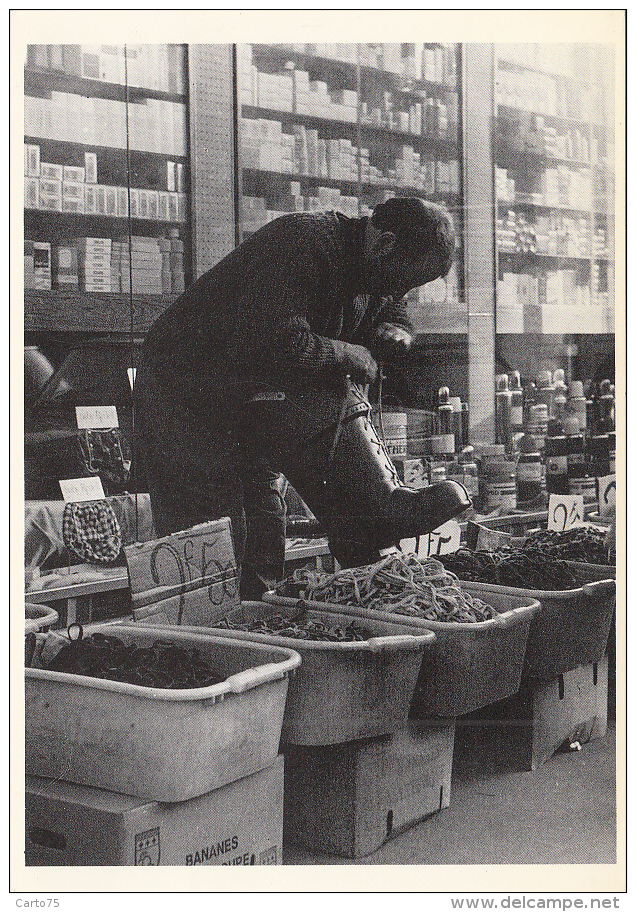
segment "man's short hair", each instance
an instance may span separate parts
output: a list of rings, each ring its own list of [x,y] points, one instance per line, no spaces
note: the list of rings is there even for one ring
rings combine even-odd
[[[439,205],[413,197],[396,197],[379,204],[373,209],[372,220],[374,227],[382,231],[391,231],[396,235],[398,244],[415,257],[423,250],[429,253],[435,249],[439,260],[441,275],[445,275],[449,270],[454,258],[456,239],[455,232],[451,218],[447,211]]]

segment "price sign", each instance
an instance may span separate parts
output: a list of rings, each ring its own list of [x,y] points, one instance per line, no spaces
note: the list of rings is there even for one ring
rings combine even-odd
[[[77,425],[79,429],[107,429],[119,427],[117,411],[115,406],[76,406],[76,413]]]
[[[456,520],[450,520],[430,533],[414,538],[402,540],[400,544],[401,550],[406,553],[415,553],[423,559],[440,555],[453,553],[459,549],[461,537],[461,530],[459,524]]]
[[[550,494],[549,498],[547,527],[549,531],[564,531],[577,526],[582,526],[584,523],[584,503],[582,494],[574,495],[562,495]]]
[[[616,505],[616,476],[614,474],[598,478],[598,497],[599,513],[600,517],[607,517],[615,515]]]
[[[66,503],[100,500],[105,498],[104,492],[101,480],[98,476],[90,476],[81,478],[60,480],[59,483],[63,498]]]

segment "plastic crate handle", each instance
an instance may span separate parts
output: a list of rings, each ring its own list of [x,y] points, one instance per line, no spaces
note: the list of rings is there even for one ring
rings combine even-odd
[[[588,599],[595,599],[602,597],[615,596],[616,585],[616,581],[611,579],[610,579],[585,583],[582,587],[583,592]]]
[[[371,637],[367,640],[369,651],[375,653],[398,651],[422,651],[432,643],[433,639],[431,638],[407,634],[395,635],[377,637]]]
[[[292,654],[286,661],[261,665],[230,676],[226,679],[225,684],[229,692],[239,694],[243,693],[260,685],[266,683],[286,677],[290,672],[301,664],[301,655],[290,650]]]
[[[498,625],[502,628],[507,628],[516,624],[527,615],[531,618],[535,616],[542,606],[538,600],[533,600],[526,606],[522,606],[515,608],[497,616]]]

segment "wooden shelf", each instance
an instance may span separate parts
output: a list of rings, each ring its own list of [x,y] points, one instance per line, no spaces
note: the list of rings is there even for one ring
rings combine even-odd
[[[381,79],[391,83],[391,88],[395,91],[422,100],[424,93],[438,93],[459,92],[457,83],[449,84],[408,77],[398,73],[363,64],[358,65],[357,61],[345,61],[306,53],[275,45],[265,45],[268,64],[273,62],[280,68],[291,58],[311,71],[329,71],[340,70],[354,77],[359,66],[361,75]],[[264,56],[257,49],[263,45],[251,44],[255,59]]]
[[[127,89],[125,85],[77,76],[43,68],[25,67],[24,85],[25,94],[32,96],[46,96],[55,91],[113,100],[136,102],[151,99],[184,103],[188,100],[185,94],[167,92],[150,88],[131,86]]]
[[[551,156],[530,149],[518,150],[501,147],[495,149],[495,155],[497,166],[511,168],[524,167],[530,164],[534,164],[540,167],[553,164],[560,165],[565,165],[575,168],[587,168],[591,169],[595,167],[592,162]]]
[[[290,112],[248,105],[242,105],[241,116],[251,119],[262,118],[277,120],[283,124],[290,125],[297,124],[316,129],[321,127],[339,131],[346,130],[353,135],[357,134],[358,126],[356,122],[342,120],[316,115]],[[393,129],[388,127],[361,122],[359,126],[360,130],[367,135],[371,134],[402,142],[408,142],[415,143],[439,155],[446,155],[452,157],[458,157],[458,142],[452,139],[420,135]]]
[[[575,215],[598,216],[606,216],[606,213],[599,210],[584,209],[562,205],[557,205],[527,201],[517,199],[509,201],[498,199],[497,203],[498,209],[524,209],[534,211],[562,213]]]
[[[24,142],[28,144],[35,144],[56,149],[63,149],[74,148],[83,153],[87,151],[94,151],[98,153],[104,151],[120,153],[125,163],[126,151],[125,147],[88,143],[67,139],[62,140],[50,138],[25,135]],[[185,162],[189,161],[187,155],[181,155],[167,151],[157,152],[130,148],[131,157],[140,156],[150,156],[161,159],[168,159],[172,161]]]
[[[131,315],[129,298],[123,293],[96,293],[77,290],[60,290],[44,291],[25,289],[24,320],[25,331],[88,332],[127,334],[131,333]],[[164,310],[177,299],[177,295],[133,295],[132,333],[144,333]]]
[[[571,117],[563,115],[550,114],[539,111],[533,111],[507,105],[502,105],[496,101],[497,112],[496,116],[502,116],[508,119],[519,119],[522,117],[542,117],[548,120],[553,121],[569,126],[574,126],[583,127],[587,129],[603,127],[601,123],[596,122],[592,122],[579,118]]]
[[[105,227],[110,224],[120,230],[128,224],[128,217],[93,213],[81,213],[25,208],[25,218],[48,219],[52,218],[56,220],[62,219],[66,222],[77,220],[83,225],[92,224]],[[156,219],[146,219],[132,216],[131,221],[136,229],[146,228],[151,229],[164,229],[168,226],[185,230],[186,221],[167,221]]]
[[[498,250],[499,256],[517,260],[526,263],[536,261],[537,263],[546,262],[557,262],[561,263],[566,262],[575,265],[583,263],[589,264],[592,260],[592,256],[576,256],[561,254],[554,254],[538,252],[527,252],[507,251],[500,248]]]
[[[440,199],[454,203],[459,202],[459,194],[450,192],[439,192],[429,193],[421,188],[387,183],[370,183],[362,181],[359,185],[357,180],[350,180],[336,179],[311,175],[303,175],[243,167],[244,174],[263,178],[267,180],[290,181],[304,182],[308,185],[321,185],[335,187],[345,187],[354,191],[359,187],[364,190],[388,190],[394,192],[404,192],[418,194],[431,200]]]

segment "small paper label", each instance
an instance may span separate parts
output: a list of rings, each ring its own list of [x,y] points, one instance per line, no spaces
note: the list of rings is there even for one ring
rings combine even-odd
[[[571,495],[562,495],[550,494],[549,499],[547,527],[549,531],[565,531],[571,528],[583,525],[584,521],[584,499],[582,494]]]
[[[127,369],[128,380],[132,391],[134,387],[136,377],[136,373],[137,369],[133,367]]]
[[[98,476],[87,477],[72,479],[60,480],[59,483],[63,498],[66,503],[70,503],[98,500],[104,499],[105,497],[101,480]]]
[[[405,539],[400,542],[400,548],[405,553],[415,553],[422,559],[456,552],[460,546],[461,536],[461,530],[459,524],[456,520],[451,520],[429,533],[415,538]]]
[[[598,478],[598,496],[599,516],[606,517],[615,515],[616,499],[616,476],[614,474]]]
[[[116,406],[76,406],[77,427],[81,429],[107,429],[119,427]]]

